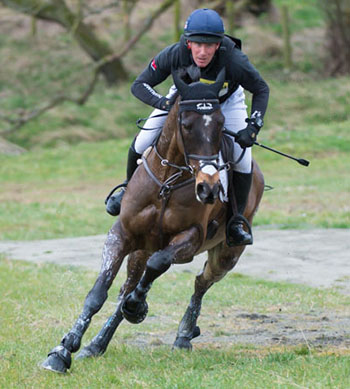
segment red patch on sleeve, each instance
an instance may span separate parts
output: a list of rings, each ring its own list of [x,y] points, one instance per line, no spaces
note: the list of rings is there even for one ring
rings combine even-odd
[[[155,64],[155,59],[153,59],[153,61],[151,63],[151,67],[155,72],[157,68],[156,62]]]

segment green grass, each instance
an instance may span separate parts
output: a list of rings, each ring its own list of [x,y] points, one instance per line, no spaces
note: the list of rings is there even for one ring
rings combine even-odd
[[[55,346],[80,313],[84,298],[94,281],[96,274],[79,268],[42,265],[0,259],[0,325],[0,388],[7,388],[63,388],[67,387],[82,388],[120,387],[131,388],[225,388],[240,387],[251,388],[304,387],[323,388],[330,387],[345,388],[350,371],[349,356],[346,350],[326,348],[318,349],[306,345],[261,347],[228,343],[196,345],[193,352],[171,352],[170,347],[165,345],[140,348],[131,345],[133,338],[143,334],[149,340],[170,332],[175,336],[178,322],[183,314],[193,288],[194,275],[186,273],[165,275],[155,283],[148,297],[150,308],[148,319],[142,324],[135,326],[125,323],[121,325],[104,356],[93,360],[74,361],[70,373],[64,376],[41,370],[40,365],[50,348]],[[230,315],[241,309],[245,312],[273,313],[277,315],[279,311],[300,314],[313,310],[338,312],[345,316],[349,310],[349,299],[331,290],[321,290],[300,286],[273,282],[257,281],[248,277],[230,274],[210,290],[205,298],[199,323],[206,332],[217,332],[217,337],[231,331],[230,326],[234,325]],[[104,307],[94,319],[85,337],[84,345],[94,336],[113,309],[118,287],[114,286]],[[219,317],[217,312],[225,312],[227,317]],[[218,327],[209,326],[214,322]]]
[[[114,220],[104,212],[104,200],[111,188],[124,179],[127,149],[138,129],[135,124],[136,118],[147,116],[151,110],[131,95],[130,86],[133,79],[157,52],[172,41],[172,30],[160,31],[156,29],[142,38],[141,42],[124,59],[130,74],[129,80],[115,88],[107,88],[101,79],[94,93],[83,107],[66,103],[48,112],[8,137],[12,141],[28,149],[26,154],[14,157],[0,155],[0,239],[37,239],[89,235],[105,233]],[[306,65],[304,59],[296,58],[298,71],[286,76],[281,69],[281,59],[261,54],[252,58],[271,87],[270,105],[258,140],[262,143],[311,162],[308,168],[254,146],[254,154],[265,175],[266,183],[274,187],[273,191],[266,192],[254,225],[276,225],[283,228],[350,227],[350,214],[349,205],[350,179],[348,174],[350,143],[350,78],[322,79],[318,49],[316,45]],[[21,28],[11,27],[12,21],[0,27],[1,55],[8,76],[0,79],[2,112],[31,108],[42,104],[61,91],[70,94],[83,89],[89,76],[88,61],[72,40],[71,35],[61,30],[53,31],[41,25],[36,38],[29,39],[29,24],[21,16]],[[317,0],[277,0],[277,6],[288,4],[295,36],[323,24],[322,16]],[[263,18],[257,22],[261,33],[280,34],[277,27]],[[110,43],[115,46],[119,32],[114,20],[113,29],[106,21],[102,27],[111,35]],[[164,94],[169,85],[168,81],[158,89]],[[236,33],[244,37],[249,30],[243,28]],[[299,70],[307,65],[312,67],[305,74]],[[0,128],[5,130],[6,126],[2,120]],[[249,39],[261,39],[253,34]],[[314,46],[311,42],[305,42],[305,46]]]
[[[265,125],[257,139],[262,143],[287,153],[310,161],[310,166],[306,168],[290,160],[254,146],[254,155],[265,176],[266,183],[275,189],[266,192],[255,220],[255,225],[277,225],[283,228],[339,227],[350,228],[350,211],[349,207],[350,179],[348,171],[350,160],[349,106],[350,102],[350,77],[344,77],[339,79],[298,83],[271,83],[271,101]],[[125,177],[126,154],[132,138],[126,138],[95,142],[81,142],[76,144],[44,149],[39,147],[20,156],[0,156],[0,239],[36,239],[99,234],[106,232],[114,220],[104,212],[104,200],[111,188]]]

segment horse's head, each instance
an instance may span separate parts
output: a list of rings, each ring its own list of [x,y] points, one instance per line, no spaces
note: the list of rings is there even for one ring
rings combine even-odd
[[[224,117],[221,112],[218,98],[218,94],[223,84],[225,77],[224,68],[219,74],[215,83],[208,85],[198,81],[188,85],[176,74],[173,74],[174,81],[181,97],[179,104],[179,123],[177,137],[178,148],[184,154],[185,162],[192,172],[196,180],[195,188],[197,200],[205,204],[212,204],[218,198],[220,190],[219,161],[219,153],[221,142]]]

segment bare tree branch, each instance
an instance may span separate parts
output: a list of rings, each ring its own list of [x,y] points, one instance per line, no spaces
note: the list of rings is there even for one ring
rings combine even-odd
[[[122,57],[137,43],[144,33],[148,31],[152,26],[154,21],[158,17],[164,12],[172,5],[174,4],[176,0],[165,0],[150,16],[145,19],[143,26],[134,37],[128,40],[122,49],[118,53],[114,53],[106,56],[99,61],[93,65],[95,69],[97,69],[102,66],[111,61],[113,61]]]
[[[85,18],[89,16],[94,15],[100,14],[107,10],[114,9],[112,8],[116,8],[120,5],[120,1],[113,1],[99,8],[93,8],[86,4],[83,5],[83,18]]]
[[[87,24],[84,23],[79,15],[74,13],[68,6],[65,0],[0,0],[0,3],[18,12],[24,13],[35,17],[39,19],[59,24],[72,34],[82,48],[93,60],[97,62],[104,57],[113,53],[113,51],[106,42],[102,41]],[[114,84],[126,79],[127,73],[121,60],[117,59],[118,60],[110,61],[103,66],[99,67],[99,71],[101,71],[110,85]]]
[[[69,101],[79,105],[85,104],[95,87],[101,68],[120,59],[122,57],[137,43],[144,33],[148,31],[152,26],[154,21],[158,17],[172,5],[174,4],[176,0],[165,0],[162,4],[147,17],[144,22],[142,27],[135,36],[128,40],[122,50],[117,53],[104,56],[101,60],[92,64],[93,78],[84,93],[78,97],[73,97],[65,95],[58,95],[41,107],[30,111],[21,110],[21,111],[15,119],[5,116],[0,113],[0,119],[9,123],[11,126],[5,130],[0,131],[0,135],[7,135],[17,131],[27,123],[43,114],[53,108],[67,101]],[[5,0],[0,0],[0,2],[7,1]]]
[[[0,113],[0,119],[1,119],[11,124],[9,128],[0,132],[0,136],[7,135],[10,133],[13,133],[20,129],[21,127],[30,121],[35,119],[46,112],[55,107],[67,101],[72,102],[76,104],[81,105],[85,104],[87,100],[92,93],[95,87],[96,83],[98,79],[98,71],[95,71],[92,80],[89,84],[85,91],[78,97],[74,97],[66,95],[58,95],[50,101],[46,103],[41,107],[28,112],[23,109],[15,120]]]

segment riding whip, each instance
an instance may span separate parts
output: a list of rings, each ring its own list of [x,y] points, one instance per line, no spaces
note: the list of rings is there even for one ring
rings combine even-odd
[[[268,150],[283,156],[293,160],[304,166],[309,166],[310,162],[306,160],[301,158],[297,158],[267,146],[260,143],[256,141],[254,141],[254,144],[260,147]],[[226,133],[236,138],[237,135],[238,134],[228,130],[225,127],[224,133]]]

